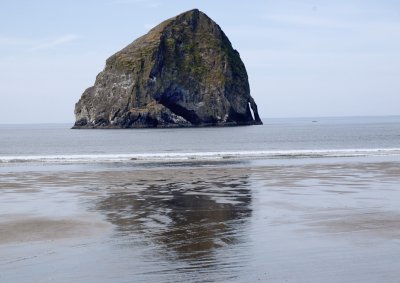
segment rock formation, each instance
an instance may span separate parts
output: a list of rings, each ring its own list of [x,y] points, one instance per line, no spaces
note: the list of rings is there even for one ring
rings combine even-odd
[[[152,29],[145,35],[139,38],[120,51],[108,58],[104,70],[98,74],[94,86],[87,88],[75,107],[76,120],[74,128],[124,128],[214,126],[249,125],[262,124],[257,110],[257,106],[250,94],[247,72],[238,52],[232,48],[230,41],[218,25],[205,14],[196,9],[181,14],[165,21]]]

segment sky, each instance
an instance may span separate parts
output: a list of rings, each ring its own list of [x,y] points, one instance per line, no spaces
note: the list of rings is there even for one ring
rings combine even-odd
[[[0,1],[0,124],[17,123],[74,123],[74,106],[85,89],[93,85],[97,74],[103,69],[107,58],[162,21],[190,9],[197,8],[204,12],[219,24],[239,52],[248,72],[251,92],[259,108],[260,116],[265,118],[302,117],[400,115],[400,1],[386,0],[337,0],[333,1],[283,0],[244,1],[210,0],[197,1],[187,0],[76,0],[64,1],[44,0],[28,1]]]

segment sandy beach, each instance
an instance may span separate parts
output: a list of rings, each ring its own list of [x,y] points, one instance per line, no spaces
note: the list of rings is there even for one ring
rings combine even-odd
[[[239,162],[235,163],[217,162],[206,164],[170,164],[162,168],[140,168],[134,167],[82,170],[38,170],[7,172],[1,173],[0,181],[0,280],[5,282],[127,282],[132,279],[136,282],[250,282],[258,280],[272,282],[397,282],[399,273],[400,210],[398,206],[400,163],[392,161],[358,162],[343,162],[339,159],[325,163],[317,162],[301,164],[270,165],[266,162]]]

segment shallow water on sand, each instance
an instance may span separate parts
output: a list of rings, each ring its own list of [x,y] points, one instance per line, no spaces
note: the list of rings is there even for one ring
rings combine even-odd
[[[0,282],[252,282],[256,281],[281,282],[397,282],[400,274],[400,190],[399,186],[400,162],[383,158],[372,161],[365,159],[337,160],[273,164],[268,161],[215,162],[203,163],[175,163],[143,167],[113,164],[71,167],[60,167],[56,170],[31,169],[0,173]]]

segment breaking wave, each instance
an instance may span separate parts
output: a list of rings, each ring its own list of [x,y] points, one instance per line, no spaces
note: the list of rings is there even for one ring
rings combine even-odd
[[[376,149],[339,149],[317,150],[295,150],[249,151],[213,152],[153,153],[114,154],[90,154],[68,155],[43,155],[21,156],[0,156],[0,163],[87,163],[110,162],[162,162],[185,161],[208,161],[230,159],[285,159],[308,158],[350,157],[375,156],[391,156],[400,155],[400,148],[378,148]]]

